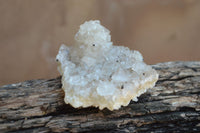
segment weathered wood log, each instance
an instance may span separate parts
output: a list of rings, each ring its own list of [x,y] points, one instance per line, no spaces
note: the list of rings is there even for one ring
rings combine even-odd
[[[148,92],[139,97],[138,102],[132,102],[126,107],[114,111],[110,111],[106,109],[102,110],[93,107],[87,108],[77,109],[65,104],[63,100],[64,94],[63,90],[61,88],[61,84],[60,77],[55,79],[45,80],[32,80],[0,87],[0,132],[77,132],[160,132],[200,132],[200,62],[169,62],[152,65],[159,73],[159,79],[155,87],[148,90]]]

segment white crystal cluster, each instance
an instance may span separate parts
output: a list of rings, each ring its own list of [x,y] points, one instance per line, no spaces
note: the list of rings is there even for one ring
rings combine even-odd
[[[58,62],[58,69],[62,77],[62,86],[65,93],[65,97],[64,99],[65,103],[70,104],[75,108],[82,107],[86,107],[93,106],[98,107],[101,109],[107,108],[110,110],[118,109],[122,106],[127,106],[131,100],[137,101],[137,97],[144,93],[148,88],[152,88],[155,84],[158,79],[158,73],[149,66],[144,63],[142,55],[137,51],[121,46],[113,46],[111,40],[110,32],[106,28],[102,26],[98,20],[93,21],[88,21],[81,25],[79,30],[75,37],[75,44],[72,46],[68,46],[62,45],[56,58]]]

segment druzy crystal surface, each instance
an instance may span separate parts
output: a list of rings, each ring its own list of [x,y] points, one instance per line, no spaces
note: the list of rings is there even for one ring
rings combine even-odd
[[[137,101],[137,97],[146,92],[148,88],[152,88],[155,84],[158,79],[158,75],[152,67],[147,65],[143,62],[143,58],[140,52],[121,46],[113,46],[111,40],[110,31],[101,25],[99,21],[95,20],[96,21],[88,21],[81,25],[79,30],[75,37],[75,43],[71,46],[61,45],[59,52],[56,58],[58,62],[58,69],[62,77],[62,87],[65,93],[65,97],[64,99],[65,103],[70,104],[75,108],[82,107],[87,107],[91,106],[98,107],[101,109],[107,108],[110,110],[118,109],[122,106],[127,106],[131,100]]]

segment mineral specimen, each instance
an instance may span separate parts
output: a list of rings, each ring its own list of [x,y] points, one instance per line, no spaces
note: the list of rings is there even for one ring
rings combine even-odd
[[[137,101],[137,97],[146,92],[148,88],[152,88],[155,84],[158,79],[158,73],[149,66],[144,63],[142,55],[137,51],[121,46],[113,46],[111,40],[110,31],[101,25],[99,21],[95,20],[96,21],[88,21],[81,25],[79,30],[75,37],[75,44],[71,46],[62,45],[56,58],[58,62],[58,69],[62,77],[62,86],[65,93],[65,97],[64,99],[65,103],[70,104],[75,108],[82,107],[87,107],[91,106],[98,107],[101,109],[107,108],[110,110],[118,109],[122,106],[127,106],[131,100]]]

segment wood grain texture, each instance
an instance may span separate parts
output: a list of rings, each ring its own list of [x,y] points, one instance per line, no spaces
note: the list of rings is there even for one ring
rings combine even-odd
[[[164,63],[160,63],[152,66],[159,72],[159,79],[155,87],[148,90],[148,92],[140,96],[138,102],[132,102],[127,106],[115,111],[110,111],[106,109],[102,110],[93,107],[87,108],[77,109],[65,104],[63,100],[64,96],[64,92],[61,88],[61,84],[60,77],[55,79],[45,80],[31,80],[15,84],[7,85],[0,87],[0,132],[21,132],[19,133],[28,132],[97,132],[156,132],[200,132],[200,62],[168,62]]]

